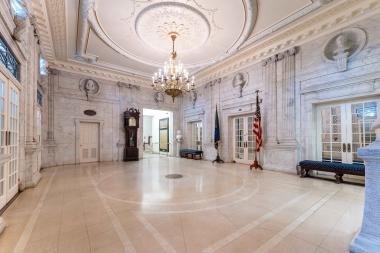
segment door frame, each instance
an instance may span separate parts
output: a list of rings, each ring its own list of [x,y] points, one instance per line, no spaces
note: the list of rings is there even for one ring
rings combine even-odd
[[[83,123],[95,123],[99,125],[99,152],[99,162],[104,160],[103,159],[103,141],[104,135],[103,137],[104,122],[103,120],[91,119],[76,119],[74,120],[75,128],[75,164],[79,164],[80,162],[80,124]]]
[[[248,114],[244,114],[232,116],[231,120],[232,122],[232,135],[231,133],[232,141],[232,160],[238,163],[245,164],[250,164],[254,161],[252,160],[254,159],[250,160],[248,158],[248,146],[244,148],[244,155],[247,159],[237,159],[235,156],[236,150],[235,143],[236,133],[236,129],[235,120],[242,117],[243,121],[244,130],[243,136],[244,138],[243,143],[247,142],[249,141],[244,139],[248,139],[248,133],[249,129],[248,124],[248,118],[252,116],[252,123],[253,125],[254,115],[255,114],[249,113]],[[253,135],[253,139],[255,143],[255,139]]]
[[[317,105],[314,110],[315,114],[315,126],[314,137],[316,142],[314,154],[317,160],[321,160],[322,156],[322,143],[320,139],[321,133],[321,127],[322,127],[320,119],[320,113],[323,108],[337,106],[341,106],[341,108],[345,108],[342,114],[342,120],[349,121],[351,122],[351,115],[347,115],[349,114],[346,110],[348,105],[359,103],[364,103],[373,101],[377,101],[377,105],[378,115],[380,112],[380,97],[376,96],[367,97],[363,98],[353,99],[338,101],[334,101],[318,104]],[[352,133],[347,132],[347,129],[344,130],[347,136],[343,136],[343,127],[346,126],[343,121],[341,124],[342,130],[342,142],[352,142]],[[352,153],[350,154],[346,154],[346,159],[342,154],[342,163],[345,163],[347,159],[347,155],[349,155],[349,160],[352,160]],[[348,136],[348,140],[344,139]]]

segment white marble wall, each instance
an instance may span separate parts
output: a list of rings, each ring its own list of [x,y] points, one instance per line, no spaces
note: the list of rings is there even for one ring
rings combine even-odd
[[[13,82],[20,91],[20,107],[19,143],[19,188],[22,190],[28,187],[33,187],[38,183],[40,176],[38,164],[37,160],[41,151],[41,144],[36,140],[35,118],[37,106],[36,100],[37,88],[39,76],[39,66],[38,62],[40,54],[40,48],[38,42],[38,37],[35,36],[35,29],[30,18],[27,17],[18,19],[18,25],[17,34],[14,33],[16,26],[9,2],[10,1],[0,0],[0,33],[3,38],[11,49],[15,55],[20,64],[20,77],[18,81],[2,66],[0,67],[5,75]],[[14,34],[20,40],[15,40]]]
[[[277,61],[277,65],[258,63],[239,72],[245,72],[249,74],[249,84],[243,91],[243,97],[239,97],[239,88],[232,88],[232,80],[236,73],[228,76],[221,77],[221,82],[209,83],[197,88],[200,95],[194,106],[189,99],[184,99],[183,110],[183,126],[185,133],[189,131],[189,122],[202,120],[204,129],[204,140],[203,147],[205,158],[210,160],[214,159],[216,154],[213,143],[215,104],[220,110],[222,133],[222,158],[227,161],[232,161],[232,130],[231,117],[242,114],[253,113],[255,109],[254,90],[259,89],[264,92],[260,95],[264,98],[263,105],[263,114],[265,138],[263,163],[265,169],[278,170],[294,173],[296,172],[296,164],[303,159],[316,159],[316,136],[315,109],[318,104],[329,102],[341,102],[347,100],[379,96],[380,92],[380,32],[377,28],[380,17],[373,17],[349,27],[359,27],[366,31],[368,39],[363,51],[353,57],[348,64],[348,70],[344,72],[339,72],[335,64],[326,62],[322,56],[324,44],[331,38],[336,35],[339,31],[329,34],[303,45],[297,45],[297,54],[293,57],[286,56]],[[184,146],[189,145],[189,139],[185,138]]]
[[[44,119],[42,128],[44,133],[43,167],[58,165],[79,163],[77,145],[79,137],[76,133],[76,129],[79,121],[89,121],[101,123],[103,127],[100,136],[101,147],[100,148],[100,161],[121,161],[123,158],[123,154],[125,139],[125,133],[123,123],[123,112],[131,107],[136,107],[140,109],[140,126],[138,138],[138,144],[141,158],[143,154],[143,118],[142,116],[143,108],[168,110],[173,112],[174,122],[174,129],[178,129],[180,116],[179,110],[180,98],[174,104],[169,98],[163,103],[158,104],[154,101],[153,90],[149,89],[102,79],[92,78],[99,83],[100,88],[99,93],[95,95],[90,95],[88,101],[85,95],[79,88],[81,80],[87,79],[92,77],[56,70],[51,72],[48,87],[44,88],[49,91],[46,100],[47,108],[44,109],[43,116]],[[84,110],[92,110],[96,111],[96,116],[88,116],[84,114]],[[174,150],[173,146],[170,150]]]
[[[216,151],[214,147],[214,128],[216,104],[218,107],[221,131],[221,156],[225,161],[230,162],[233,160],[232,153],[232,120],[234,116],[240,115],[253,114],[255,110],[255,90],[264,90],[261,71],[261,64],[256,64],[250,68],[242,71],[244,73],[248,73],[248,84],[243,88],[242,97],[240,97],[240,92],[239,87],[233,87],[233,79],[235,75],[227,76],[210,82],[197,88],[198,98],[194,106],[189,96],[184,98],[183,111],[183,120],[184,140],[183,147],[191,146],[191,122],[202,121],[203,125],[203,144],[204,158],[210,160],[216,159]]]

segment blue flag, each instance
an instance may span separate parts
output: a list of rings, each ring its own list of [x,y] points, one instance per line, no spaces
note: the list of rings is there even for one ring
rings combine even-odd
[[[218,146],[220,139],[220,130],[219,123],[218,110],[216,105],[215,123],[214,139],[214,143],[216,150],[218,147]]]

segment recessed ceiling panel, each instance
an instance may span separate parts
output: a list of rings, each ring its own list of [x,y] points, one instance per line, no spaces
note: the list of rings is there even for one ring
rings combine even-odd
[[[112,47],[128,58],[152,66],[161,66],[163,61],[167,60],[172,47],[169,33],[174,32],[179,34],[176,44],[177,53],[180,59],[190,68],[206,66],[227,56],[238,47],[251,32],[256,19],[257,9],[256,1],[240,0],[193,0],[171,1],[156,1],[152,0],[140,1],[112,0],[112,4],[107,0],[97,0],[95,7],[96,19],[105,37],[111,41]],[[96,43],[89,41],[86,52],[95,55],[100,55],[103,49]]]

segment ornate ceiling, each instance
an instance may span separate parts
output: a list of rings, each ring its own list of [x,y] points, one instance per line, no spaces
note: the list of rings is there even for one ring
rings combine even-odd
[[[168,59],[171,48],[171,42],[168,33],[174,31],[178,33],[177,50],[180,59],[190,71],[197,72],[199,76],[214,76],[233,70],[283,48],[291,46],[313,36],[299,37],[296,32],[309,33],[317,28],[318,23],[324,21],[335,22],[336,17],[351,9],[360,8],[376,0],[290,0],[286,1],[270,0],[178,0],[174,1],[148,0],[33,0],[31,6],[37,20],[36,24],[39,32],[42,46],[51,65],[82,73],[95,74],[106,78],[128,82],[149,83],[148,77]],[[312,23],[304,21],[308,20],[320,20]],[[245,58],[238,64],[233,62]],[[320,8],[331,2],[326,8]],[[325,25],[323,29],[332,28]],[[288,33],[292,30],[293,34]]]
[[[171,40],[168,34],[172,32],[178,33],[177,46],[177,51],[181,60],[192,70],[203,67],[223,59],[236,50],[242,43],[246,41],[253,30],[257,17],[257,0],[199,0],[165,1],[143,0],[139,1],[113,0],[111,5],[108,0],[81,0],[77,6],[79,14],[77,22],[72,21],[69,27],[76,31],[76,52],[77,59],[116,65],[138,71],[142,74],[150,75],[152,71],[168,59],[171,48]],[[71,5],[70,9],[75,9],[75,5]]]

